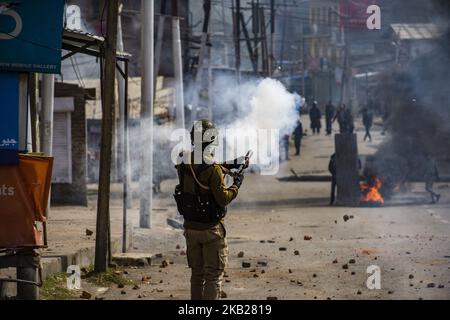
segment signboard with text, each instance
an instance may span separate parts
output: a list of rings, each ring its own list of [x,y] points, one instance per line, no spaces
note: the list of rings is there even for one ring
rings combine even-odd
[[[56,74],[60,73],[61,63],[61,51],[63,22],[64,0],[24,0],[10,1],[0,0],[0,70],[24,72],[28,72],[51,73]]]
[[[0,72],[0,94],[1,98],[0,105],[0,149],[7,150],[19,150],[19,78],[16,73],[4,72]]]
[[[19,77],[17,73],[7,72],[0,72],[0,98],[1,96],[0,105],[0,165],[5,165],[14,164],[18,161],[19,137]]]

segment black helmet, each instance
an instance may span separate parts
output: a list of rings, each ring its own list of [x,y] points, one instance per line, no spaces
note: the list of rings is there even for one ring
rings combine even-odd
[[[212,121],[211,121],[207,119],[203,119],[201,120],[195,121],[191,131],[191,141],[193,145],[196,142],[195,139],[197,137],[200,139],[202,144],[210,144],[216,141],[218,137],[218,131]]]

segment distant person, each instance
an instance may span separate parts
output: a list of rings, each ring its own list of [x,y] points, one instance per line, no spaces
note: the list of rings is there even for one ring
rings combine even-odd
[[[332,124],[335,113],[335,106],[333,105],[331,99],[326,106],[325,108],[326,124],[326,129],[327,135],[331,135],[332,133]]]
[[[365,142],[368,138],[372,143],[372,137],[370,131],[372,127],[373,123],[373,113],[368,107],[364,108],[362,112],[363,120],[363,124],[365,128],[366,132],[364,139]]]
[[[439,180],[439,172],[437,166],[436,160],[432,157],[429,155],[427,155],[426,161],[425,174],[424,172],[425,184],[425,188],[427,192],[431,195],[431,203],[434,204],[439,202],[441,195],[434,192],[433,187],[434,183]]]
[[[292,160],[289,157],[289,145],[290,135],[286,134],[283,136],[283,140],[284,156],[284,160],[287,161]]]
[[[321,121],[322,115],[317,105],[317,102],[314,102],[309,115],[310,115],[311,127],[313,134],[320,134],[321,126]]]
[[[336,166],[336,154],[333,154],[330,159],[328,167],[328,169],[332,177],[331,184],[331,189],[330,206],[333,206],[335,203],[335,198],[337,185]]]
[[[387,103],[385,103],[384,108],[383,115],[382,113],[383,126],[383,130],[381,134],[384,135],[386,134],[387,128],[387,123],[390,117],[390,105]]]
[[[296,151],[295,155],[298,156],[300,156],[301,152],[301,145],[304,134],[303,130],[303,126],[300,120],[299,120],[295,129],[293,133]]]
[[[345,120],[345,111],[346,107],[345,104],[342,104],[337,111],[332,121],[332,123],[336,121],[337,121],[339,126],[339,130],[341,134],[344,133],[346,127]]]

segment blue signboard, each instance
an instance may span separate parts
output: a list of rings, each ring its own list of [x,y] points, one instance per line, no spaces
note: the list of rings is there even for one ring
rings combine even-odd
[[[18,0],[12,1],[0,0],[0,70],[27,72],[52,73],[55,74],[60,73],[61,63],[61,52],[63,21],[64,0]]]
[[[9,164],[13,164],[17,159],[17,152],[19,148],[19,78],[17,73],[7,72],[0,72],[0,165]]]

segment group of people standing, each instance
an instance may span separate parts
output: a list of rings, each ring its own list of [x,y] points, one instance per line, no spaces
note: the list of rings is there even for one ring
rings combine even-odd
[[[355,129],[354,117],[350,109],[343,103],[338,109],[333,104],[330,100],[325,107],[326,136],[332,135],[332,127],[334,122],[337,122],[339,126],[339,130],[341,134],[348,133],[353,133]],[[289,143],[292,136],[295,143],[296,152],[295,155],[300,157],[302,140],[306,134],[302,122],[298,120],[295,130],[290,134],[285,134],[282,139],[283,152],[282,150],[283,157],[280,152],[280,161],[289,160]],[[314,102],[309,110],[310,126],[313,135],[318,135],[321,133],[322,125],[322,113],[318,106],[318,102]],[[368,139],[372,142],[372,137],[370,131],[373,124],[373,112],[371,108],[365,107],[362,111],[362,116],[366,134],[365,133],[364,142]]]
[[[353,133],[354,129],[354,119],[351,110],[347,108],[345,104],[342,104],[340,108],[336,108],[330,100],[325,107],[326,135],[332,135],[332,126],[335,121],[337,121],[340,129],[340,133]],[[311,127],[313,134],[320,134],[321,129],[322,125],[321,121],[322,119],[322,114],[318,106],[317,102],[314,102],[309,112]]]
[[[338,122],[340,133],[353,133],[355,129],[353,113],[344,103],[337,109],[330,100],[325,107],[326,135],[332,135],[332,126],[334,122]],[[321,124],[322,114],[318,106],[317,102],[314,102],[309,112],[311,127],[313,134],[320,134],[322,123]],[[365,128],[366,132],[364,139],[365,142],[368,138],[372,142],[372,137],[370,131],[373,125],[373,113],[372,108],[364,107],[362,111],[363,124]]]

